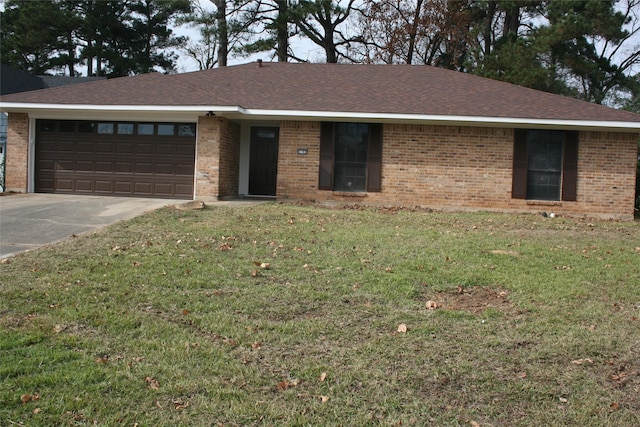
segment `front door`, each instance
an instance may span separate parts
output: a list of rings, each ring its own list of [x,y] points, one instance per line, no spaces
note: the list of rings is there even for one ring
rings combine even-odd
[[[279,129],[276,127],[252,127],[251,131],[250,152],[249,191],[249,195],[272,196],[276,196],[277,165],[278,161],[278,143]]]

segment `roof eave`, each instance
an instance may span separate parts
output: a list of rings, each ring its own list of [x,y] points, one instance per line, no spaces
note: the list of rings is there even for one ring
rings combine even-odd
[[[619,132],[640,133],[640,122],[620,121],[503,117],[385,113],[325,111],[279,110],[244,108],[240,106],[200,105],[183,106],[167,105],[104,105],[70,104],[20,103],[5,102],[0,105],[0,111],[28,113],[32,118],[67,119],[78,119],[83,118],[109,120],[147,120],[196,121],[197,117],[212,113],[232,119],[275,120],[346,121],[358,121],[388,123],[493,127],[566,129],[587,130],[607,130]]]
[[[545,128],[554,129],[609,130],[621,132],[640,133],[640,122],[580,120],[552,119],[519,118],[513,117],[462,116],[448,115],[410,114],[388,113],[334,112],[312,111],[280,110],[242,109],[238,111],[243,115],[267,120],[281,119],[336,121],[361,121],[385,123],[418,124],[446,125],[453,126],[507,127],[514,128]]]

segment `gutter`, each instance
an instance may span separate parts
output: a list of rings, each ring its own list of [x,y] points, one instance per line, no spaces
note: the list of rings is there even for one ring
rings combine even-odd
[[[26,113],[32,118],[65,119],[140,120],[152,120],[165,119],[173,121],[196,121],[198,117],[211,113],[231,119],[273,120],[346,121],[353,122],[358,121],[384,123],[393,123],[425,125],[474,126],[488,127],[539,128],[559,129],[608,130],[619,132],[640,133],[640,122],[562,119],[543,119],[508,117],[468,116],[413,114],[323,111],[278,110],[245,108],[241,106],[208,106],[204,105],[182,106],[163,105],[159,106],[134,105],[57,104],[5,102],[0,105],[0,111]]]

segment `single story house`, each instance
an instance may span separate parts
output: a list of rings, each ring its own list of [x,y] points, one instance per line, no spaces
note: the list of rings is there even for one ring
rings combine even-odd
[[[424,206],[436,209],[546,212],[625,219],[633,219],[636,169],[640,131],[640,115],[431,66],[270,63],[257,62],[177,75],[147,74],[2,96],[0,109],[9,113],[6,173],[7,191],[179,198],[222,198],[250,196],[322,202]]]

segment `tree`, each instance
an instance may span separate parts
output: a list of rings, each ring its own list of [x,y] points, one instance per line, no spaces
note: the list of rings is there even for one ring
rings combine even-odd
[[[627,0],[622,10],[615,10],[615,1],[585,0],[581,1],[561,1],[549,2],[548,13],[549,26],[540,29],[537,37],[544,38],[548,42],[552,63],[567,74],[569,83],[579,97],[591,102],[602,103],[617,90],[630,90],[635,85],[628,72],[640,63],[640,50],[636,44],[634,51],[623,53],[623,47],[633,41],[633,37],[640,33],[637,14],[640,3],[638,0]],[[631,30],[624,29],[626,24],[631,24]]]
[[[9,64],[19,69],[37,74],[45,74],[49,72],[60,72],[62,67],[59,60],[57,61],[59,51],[65,48],[64,43],[59,37],[60,33],[66,34],[66,29],[61,29],[60,24],[66,21],[64,14],[57,2],[29,2],[10,0],[5,5],[5,11],[0,14],[0,54],[3,63]]]
[[[354,8],[354,4],[355,0],[349,0],[344,8],[339,2],[334,3],[332,0],[314,0],[316,1],[302,0],[290,7],[291,16],[293,21],[304,36],[324,50],[327,63],[334,63],[338,62],[339,57],[346,57],[345,53],[340,51],[340,46],[347,46],[351,43],[357,41],[355,37],[350,37],[343,31],[339,28],[349,17]]]
[[[275,51],[275,56],[279,62],[287,62],[289,58],[289,41],[291,35],[289,25],[292,21],[292,17],[290,11],[290,0],[260,0],[248,3],[241,11],[241,27],[251,39],[246,41],[238,48],[238,52],[245,54],[250,54],[260,52],[271,51]]]
[[[190,12],[190,2],[186,0],[170,0],[164,1],[142,0],[131,3],[132,20],[131,28],[136,37],[130,42],[128,58],[131,64],[129,72],[135,74],[156,71],[170,72],[175,70],[175,64],[178,57],[169,49],[181,47],[185,43],[185,39],[173,36],[173,31],[167,26],[174,22],[177,18]]]
[[[381,0],[366,0],[360,10],[359,21],[362,32],[359,37],[364,51],[364,62],[374,62],[439,65],[449,68],[458,68],[468,44],[470,17],[466,1],[438,0]]]

